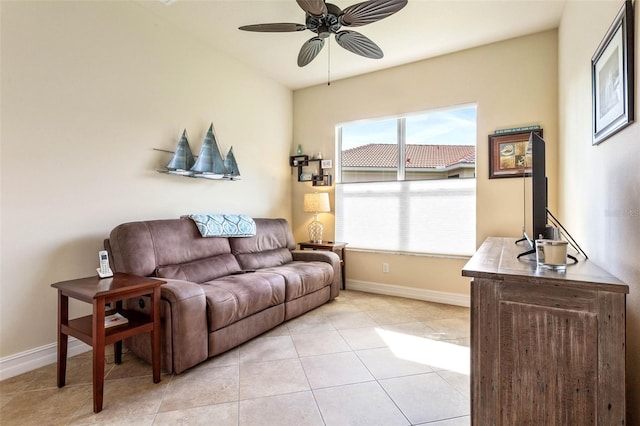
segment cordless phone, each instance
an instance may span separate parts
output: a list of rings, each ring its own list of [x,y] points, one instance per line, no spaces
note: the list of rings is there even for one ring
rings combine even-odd
[[[100,267],[96,269],[100,278],[104,278],[114,276],[109,266],[108,252],[105,250],[103,250],[98,253]]]

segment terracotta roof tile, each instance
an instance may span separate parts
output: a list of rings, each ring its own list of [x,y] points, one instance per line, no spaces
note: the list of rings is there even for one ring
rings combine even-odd
[[[463,145],[417,145],[407,144],[406,149],[406,168],[435,168],[439,166],[449,167],[458,164],[475,164],[475,146]],[[362,167],[393,168],[397,166],[397,144],[377,144],[373,143],[342,151],[342,167]]]

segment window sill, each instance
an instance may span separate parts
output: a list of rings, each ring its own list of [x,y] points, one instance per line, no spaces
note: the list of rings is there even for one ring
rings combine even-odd
[[[370,253],[379,254],[396,255],[405,256],[411,256],[422,257],[435,258],[454,259],[458,259],[467,260],[471,258],[473,254],[464,255],[450,254],[426,253],[403,251],[359,248],[350,245],[345,248],[350,252]]]

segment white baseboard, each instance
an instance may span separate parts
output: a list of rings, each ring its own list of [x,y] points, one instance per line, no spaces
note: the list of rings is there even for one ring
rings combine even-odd
[[[428,301],[433,302],[461,306],[470,307],[470,296],[457,293],[451,293],[401,286],[391,285],[379,283],[354,280],[346,280],[346,289],[353,290],[402,297]]]
[[[12,355],[0,359],[0,380],[4,380],[36,369],[57,362],[57,343],[50,344]],[[92,349],[90,346],[75,338],[70,337],[68,341],[68,357],[74,356]]]

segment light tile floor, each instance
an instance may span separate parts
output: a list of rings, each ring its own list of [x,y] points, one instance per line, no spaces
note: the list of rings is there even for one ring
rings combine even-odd
[[[107,357],[104,408],[99,414],[92,413],[91,352],[69,358],[67,370],[67,385],[61,389],[56,388],[56,368],[55,364],[0,382],[0,422],[3,426],[14,425],[102,424],[121,425],[294,425],[418,425],[457,426],[470,424],[469,353],[469,309],[460,307],[353,291],[342,291],[339,298],[280,326],[237,348],[209,360],[179,375],[163,375],[160,384],[152,384],[150,366],[132,354],[125,353],[122,364],[114,365],[112,353]]]

